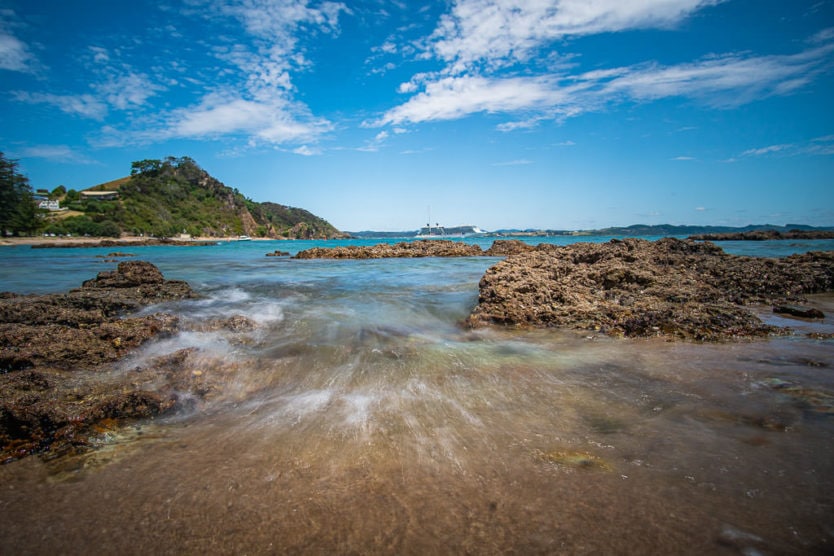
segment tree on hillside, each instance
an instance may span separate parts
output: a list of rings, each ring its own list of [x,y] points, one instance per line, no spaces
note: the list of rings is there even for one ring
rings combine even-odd
[[[6,158],[4,154],[0,151],[0,234],[5,235],[10,234],[33,233],[38,227],[37,212],[28,178],[18,171],[18,161]]]

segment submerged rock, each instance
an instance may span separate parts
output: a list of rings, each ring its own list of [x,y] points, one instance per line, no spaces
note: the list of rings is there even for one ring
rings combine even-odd
[[[824,313],[818,309],[794,305],[778,305],[773,308],[774,313],[796,317],[811,319],[821,319],[825,317]]]
[[[637,239],[614,240],[604,244],[579,243],[566,246],[539,245],[535,250],[510,256],[488,269],[479,284],[479,302],[467,320],[469,326],[502,325],[544,327],[562,327],[599,331],[616,336],[639,337],[662,336],[701,341],[717,341],[740,337],[764,336],[779,330],[764,324],[743,305],[753,303],[777,304],[801,300],[807,294],[834,290],[834,252],[815,252],[778,259],[755,258],[729,255],[713,244],[667,238],[654,242]]]
[[[603,459],[587,452],[571,450],[565,450],[559,449],[550,451],[534,450],[533,454],[536,460],[566,468],[609,472],[613,470],[612,465]]]

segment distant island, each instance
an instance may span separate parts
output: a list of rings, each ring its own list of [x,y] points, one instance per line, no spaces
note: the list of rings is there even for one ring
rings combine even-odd
[[[834,237],[834,227],[816,227],[798,224],[788,224],[783,226],[768,224],[746,226],[742,227],[715,226],[673,225],[666,224],[658,225],[635,224],[627,227],[612,227],[599,229],[585,230],[529,229],[503,229],[479,233],[477,237],[549,237],[566,236],[570,237],[595,236],[645,237],[654,236],[662,237],[685,236],[694,239],[709,239],[716,241],[731,239],[793,239],[798,238],[811,239],[816,234],[820,240]],[[368,231],[346,232],[352,237],[366,239],[407,238],[420,236],[421,230],[413,231],[387,232]],[[436,237],[444,237],[441,233]]]
[[[164,160],[148,159],[134,162],[128,176],[78,191],[59,186],[51,191],[41,190],[31,191],[26,178],[17,171],[15,162],[2,158],[5,173],[12,177],[2,187],[5,208],[9,208],[7,216],[0,211],[0,230],[3,236],[40,235],[60,237],[112,237],[175,238],[180,239],[234,237],[242,236],[273,239],[325,239],[348,237],[327,221],[305,210],[270,202],[255,202],[211,176],[189,157],[168,157]]]
[[[694,240],[719,241],[734,241],[745,240],[752,241],[775,240],[808,239],[834,239],[834,230],[814,229],[803,229],[805,230],[793,229],[785,232],[769,229],[726,233],[717,233],[697,234],[689,237]]]

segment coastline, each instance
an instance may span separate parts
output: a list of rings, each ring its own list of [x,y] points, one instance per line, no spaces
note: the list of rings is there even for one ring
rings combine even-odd
[[[150,241],[155,245],[196,245],[220,242],[220,243],[241,241],[238,236],[218,237],[196,237],[188,239],[170,238],[153,238],[138,236],[127,236],[119,238],[95,237],[8,237],[0,239],[0,247],[25,245],[34,246],[65,247],[88,246],[86,247],[104,246],[149,244]],[[250,238],[251,241],[275,241],[279,238]]]

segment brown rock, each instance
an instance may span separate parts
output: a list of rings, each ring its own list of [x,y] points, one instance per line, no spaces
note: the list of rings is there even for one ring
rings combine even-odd
[[[174,316],[163,314],[123,317],[126,313],[156,302],[194,297],[192,290],[185,282],[166,280],[155,266],[145,262],[122,262],[115,271],[105,272],[69,293],[34,296],[7,295],[0,297],[0,462],[43,451],[61,454],[86,449],[89,437],[103,419],[116,422],[128,419],[145,418],[165,412],[176,403],[172,394],[143,391],[130,384],[106,384],[90,378],[105,365],[115,361],[152,338],[176,332],[180,321]]]
[[[441,257],[458,257],[479,256],[483,255],[483,251],[478,246],[449,240],[422,240],[410,242],[403,242],[395,244],[382,243],[371,246],[352,246],[329,248],[313,248],[299,252],[294,258],[299,259],[367,259],[390,258]]]
[[[797,317],[811,319],[821,319],[825,317],[824,313],[818,309],[794,305],[781,305],[773,307],[773,312],[775,313]]]
[[[613,335],[633,337],[664,336],[703,341],[714,341],[740,337],[760,336],[777,331],[763,323],[742,305],[749,303],[770,303],[779,300],[798,300],[805,294],[834,290],[834,252],[812,253],[779,259],[763,259],[728,255],[715,245],[667,238],[654,242],[636,239],[614,240],[605,244],[580,243],[564,246],[540,245],[534,251],[510,256],[487,271],[480,283],[479,302],[467,321],[472,327],[493,324],[542,327],[564,327],[600,331]]]
[[[505,256],[532,251],[537,248],[530,244],[520,240],[495,240],[490,248],[484,252],[484,255],[491,256]]]

